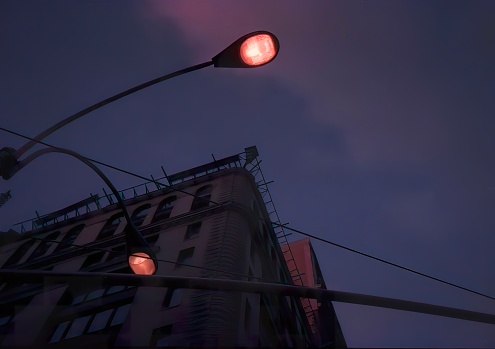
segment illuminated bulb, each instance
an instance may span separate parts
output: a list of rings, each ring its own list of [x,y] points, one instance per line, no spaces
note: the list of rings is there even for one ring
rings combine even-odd
[[[155,265],[153,261],[148,254],[140,252],[133,254],[129,256],[129,265],[132,270],[135,274],[144,275],[152,275],[155,273],[156,269]]]
[[[274,58],[277,52],[277,50],[274,42],[270,35],[264,34],[260,34],[250,37],[243,42],[240,48],[240,54],[242,59],[247,65],[256,66],[264,64],[268,62]]]

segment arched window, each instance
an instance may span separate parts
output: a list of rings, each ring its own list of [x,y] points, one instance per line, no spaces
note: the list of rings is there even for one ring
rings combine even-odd
[[[35,241],[34,239],[29,239],[31,240],[27,241],[18,247],[17,249],[4,265],[3,267],[6,267],[11,266],[19,262],[23,256],[27,253],[30,248],[34,245]]]
[[[211,197],[212,187],[211,185],[207,185],[200,188],[196,191],[194,199],[192,205],[191,210],[194,210],[209,206],[209,204]]]
[[[74,227],[67,232],[61,241],[58,245],[55,251],[59,251],[63,249],[72,247],[73,243],[76,239],[81,231],[83,230],[85,226],[84,224],[81,224]]]
[[[50,247],[58,243],[53,240],[56,240],[60,234],[60,232],[56,232],[49,235],[42,239],[46,240],[48,241],[40,241],[39,245],[38,246],[29,257],[28,260],[32,260],[39,257],[44,256]]]
[[[170,215],[176,200],[177,200],[177,196],[173,196],[167,198],[160,203],[156,211],[152,221],[153,223],[162,220],[169,218]]]
[[[151,206],[150,204],[145,204],[136,209],[133,213],[131,217],[133,224],[137,227],[141,225],[145,219]]]
[[[109,219],[107,221],[105,225],[99,234],[97,238],[97,240],[106,238],[112,236],[115,232],[120,224],[123,214],[122,212],[121,212],[114,215]]]

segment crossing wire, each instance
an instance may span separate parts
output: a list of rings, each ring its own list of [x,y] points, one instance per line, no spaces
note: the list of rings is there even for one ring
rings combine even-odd
[[[377,261],[400,269],[450,286],[459,289],[487,298],[495,301],[495,297],[458,285],[424,273],[400,265],[357,250],[308,233],[288,226],[288,225],[269,221],[261,217],[259,219],[270,224],[274,227],[280,227],[291,231],[314,239],[333,246],[352,252]],[[198,196],[170,185],[168,185],[146,177],[94,159],[88,158],[83,156],[85,159],[106,167],[150,182],[154,182],[174,190],[191,196],[198,197]],[[24,135],[17,132],[0,127],[0,130],[28,140],[35,141],[33,138]],[[38,143],[53,148],[59,148],[42,141],[36,141]],[[215,205],[221,205],[218,203],[209,199],[209,202]]]

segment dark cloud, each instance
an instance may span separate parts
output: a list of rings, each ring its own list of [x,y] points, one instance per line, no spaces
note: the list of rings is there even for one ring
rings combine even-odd
[[[274,63],[256,70],[224,70],[211,68],[165,82],[98,110],[46,139],[51,142],[141,174],[161,176],[160,164],[170,173],[211,161],[210,152],[218,158],[240,152],[245,146],[258,145],[267,179],[276,181],[270,188],[283,220],[302,230],[490,294],[495,294],[492,269],[495,220],[494,110],[493,83],[495,79],[493,5],[489,2],[449,2],[337,1],[308,4],[292,1],[216,2],[215,6],[205,2],[122,1],[54,2],[0,2],[0,41],[4,54],[0,56],[0,126],[32,135],[77,110],[148,79],[209,59],[227,44],[247,32],[260,29],[272,30],[281,40],[281,52]],[[350,346],[494,346],[493,329],[488,326],[354,306],[338,306],[337,311]],[[326,245],[314,244],[329,288],[408,299],[495,313],[492,302],[410,275]],[[50,155],[33,163],[8,182],[0,182],[0,193],[12,188],[13,199],[0,209],[0,228],[5,229],[17,221],[60,208],[100,191],[103,183],[80,163],[60,155]],[[134,178],[106,170],[119,189],[142,183]],[[24,142],[10,135],[0,134],[2,145],[19,146]]]

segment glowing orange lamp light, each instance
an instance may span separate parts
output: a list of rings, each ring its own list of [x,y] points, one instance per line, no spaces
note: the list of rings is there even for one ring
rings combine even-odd
[[[265,31],[258,31],[243,36],[237,40],[212,59],[214,67],[245,68],[251,68],[264,65],[272,61],[277,56],[280,47],[278,39],[272,33]]]
[[[129,256],[128,262],[130,267],[135,274],[144,275],[153,275],[156,271],[156,267],[152,259],[148,254],[144,253],[138,253],[133,254]]]
[[[262,65],[267,63],[273,59],[277,53],[275,43],[271,36],[266,34],[257,34],[259,35],[252,36],[245,40],[241,45],[240,50],[240,54],[243,61],[247,64],[253,66],[257,66]]]
[[[128,222],[125,229],[126,242],[126,246],[129,266],[133,272],[133,273],[141,275],[152,275],[156,273],[157,269],[157,263],[156,256],[154,252],[141,235],[133,224]]]

